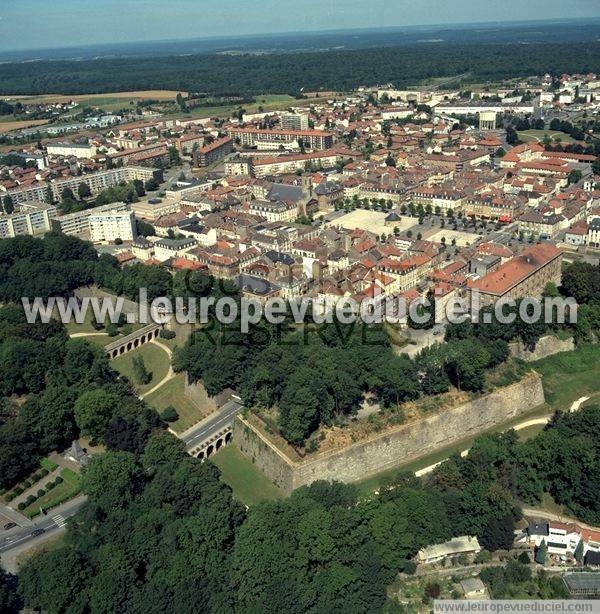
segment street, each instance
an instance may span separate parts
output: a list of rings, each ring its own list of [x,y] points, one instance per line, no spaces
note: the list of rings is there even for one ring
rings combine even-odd
[[[233,420],[233,419],[244,407],[241,403],[235,400],[231,400],[224,404],[222,408],[194,427],[184,433],[181,437],[184,441],[188,449],[193,447],[220,431],[226,425]]]
[[[3,532],[5,533],[0,540],[0,556],[3,566],[10,571],[11,564],[14,563],[14,551],[23,551],[38,543],[42,543],[64,528],[66,521],[76,513],[86,501],[85,495],[81,495],[60,506],[48,511],[47,515],[42,516],[25,528],[17,527]],[[38,535],[33,535],[33,531],[42,529],[45,533]]]

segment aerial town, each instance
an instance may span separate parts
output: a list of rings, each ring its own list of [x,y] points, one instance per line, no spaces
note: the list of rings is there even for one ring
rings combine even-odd
[[[440,79],[401,90],[391,84],[364,84],[347,91],[301,91],[298,95],[215,96],[189,91],[135,93],[123,105],[83,96],[0,96],[0,116],[19,115],[19,125],[0,134],[0,610],[64,612],[282,612],[364,612],[430,612],[438,600],[600,599],[600,386],[600,73],[532,74],[456,88]],[[226,325],[216,322],[138,321],[140,287],[153,299],[226,295],[263,305],[280,298],[288,307],[283,328],[260,322],[228,344]],[[391,324],[346,326],[332,316],[346,300],[402,299],[408,307],[430,299],[437,308],[475,297],[489,320],[454,323],[445,318],[423,324],[408,311]],[[79,306],[91,298],[125,299],[119,321],[100,321],[95,311],[76,322],[60,322],[56,309],[47,320],[25,321],[22,308],[35,299],[74,298]],[[578,320],[506,324],[491,315],[498,302],[548,298],[576,300]],[[318,302],[325,325],[292,323],[288,308],[308,297]]]

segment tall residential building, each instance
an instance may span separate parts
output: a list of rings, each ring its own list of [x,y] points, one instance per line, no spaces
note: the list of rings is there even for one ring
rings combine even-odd
[[[52,226],[52,218],[56,216],[57,212],[57,208],[53,205],[39,202],[26,202],[18,205],[12,214],[0,214],[0,239],[9,238],[21,235],[33,235],[42,234],[50,230]]]
[[[99,215],[106,213],[114,214],[123,213],[130,213],[131,209],[128,203],[121,202],[119,203],[113,203],[60,216],[52,219],[52,228],[65,234],[87,239],[91,239],[91,230],[90,217],[96,218]],[[97,221],[95,227],[97,228],[101,221]],[[125,237],[118,237],[125,240]]]
[[[76,193],[80,183],[86,183],[90,188],[92,195],[96,195],[106,189],[117,185],[123,182],[128,182],[138,179],[144,182],[152,178],[160,182],[163,182],[163,173],[160,169],[136,166],[126,166],[73,177],[54,180],[48,183],[41,182],[25,188],[17,188],[7,192],[12,198],[15,204],[25,203],[29,201],[35,201],[48,202],[50,192],[54,201],[60,201],[62,192],[66,187]]]
[[[123,211],[119,212],[113,211],[101,212],[89,216],[89,229],[91,241],[95,243],[100,242],[114,242],[117,238],[126,241],[133,241],[136,235],[135,217],[131,211]]]
[[[280,118],[282,130],[288,130],[303,131],[309,129],[309,113],[283,113]]]

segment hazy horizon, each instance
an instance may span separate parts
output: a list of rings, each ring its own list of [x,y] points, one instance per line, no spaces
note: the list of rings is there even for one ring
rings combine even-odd
[[[56,0],[52,3],[43,3],[39,0],[23,0],[19,3],[4,7],[0,13],[0,51],[17,51],[169,41],[296,34],[315,34],[331,31],[383,29],[410,27],[448,27],[452,26],[552,20],[570,20],[600,17],[600,3],[593,0],[572,0],[567,8],[562,0],[506,0],[502,3],[482,0],[475,5],[469,0],[430,0],[426,5],[400,0],[326,0],[306,0],[301,4],[278,0],[206,0],[200,3],[195,0],[176,0],[168,4],[160,0],[139,0],[132,2],[113,0],[98,0],[92,5],[74,0]]]

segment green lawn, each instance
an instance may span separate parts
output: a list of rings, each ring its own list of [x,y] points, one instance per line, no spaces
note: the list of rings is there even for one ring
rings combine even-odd
[[[250,506],[265,500],[272,500],[281,498],[285,495],[233,445],[227,445],[210,457],[210,461],[214,463],[220,470],[222,474],[222,480],[232,488],[234,497],[246,505]]]
[[[572,402],[583,396],[591,396],[600,392],[600,345],[590,345],[580,347],[574,351],[562,353],[531,363],[532,368],[536,370],[543,377],[543,384],[547,402],[553,409],[568,410]]]
[[[184,390],[185,382],[183,374],[177,374],[175,377],[167,382],[152,394],[145,398],[146,402],[160,412],[171,405],[177,410],[179,417],[177,421],[170,424],[170,428],[179,433],[184,431],[202,419],[207,414],[206,407],[204,413],[190,398],[185,395]]]
[[[68,468],[63,468],[59,475],[63,478],[63,482],[48,492],[22,511],[23,514],[30,518],[40,514],[40,507],[48,510],[61,504],[76,496],[81,491],[81,479],[79,474]],[[44,488],[49,479],[44,479],[39,482],[40,488]]]
[[[128,378],[134,385],[141,395],[152,388],[166,376],[168,372],[170,361],[168,354],[160,347],[151,343],[147,343],[112,360],[111,365],[120,373]],[[147,370],[152,374],[151,380],[148,384],[140,385],[134,376],[133,361],[135,357],[139,357],[143,359]]]
[[[578,142],[569,135],[559,131],[543,130],[532,130],[522,131],[518,132],[519,139],[523,142],[537,142],[542,143],[546,134],[552,141],[556,137],[560,138],[561,141],[568,143],[574,143]]]

